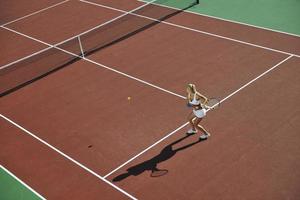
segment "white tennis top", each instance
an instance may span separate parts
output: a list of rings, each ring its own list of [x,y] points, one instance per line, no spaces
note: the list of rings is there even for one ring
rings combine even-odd
[[[190,104],[193,105],[200,105],[200,100],[197,100],[196,97],[196,93],[195,93],[193,98],[191,102],[190,100]]]

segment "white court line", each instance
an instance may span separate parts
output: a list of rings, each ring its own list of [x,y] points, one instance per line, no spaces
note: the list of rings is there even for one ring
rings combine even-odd
[[[250,81],[235,91],[233,92],[229,95],[220,101],[220,103],[222,103],[240,91],[245,88],[258,79],[262,77],[276,68],[294,56],[292,55],[290,55],[290,56],[286,58],[269,69],[255,78]]]
[[[159,20],[144,16],[133,13],[130,13],[133,15],[148,19],[166,24],[187,30],[200,33],[200,34],[204,34],[220,38],[247,45],[272,51],[288,55],[293,55],[296,57],[300,57],[300,56],[295,54],[270,48],[264,46],[258,45],[251,43],[226,37],[220,35],[214,34],[208,32],[202,31],[195,29],[171,23],[163,21],[159,21]],[[56,44],[53,45],[56,46],[71,40],[77,37],[85,34],[90,31],[94,30],[107,24],[113,20],[117,19],[115,18],[113,19],[108,21],[79,34],[60,42]],[[79,0],[81,2],[101,7],[121,12],[126,13],[118,17],[123,16],[129,13],[129,12],[115,8],[98,4],[91,2],[83,0]],[[47,48],[40,51],[24,57],[19,59],[15,61],[4,65],[0,67],[0,70],[12,65],[13,64],[25,59],[29,57],[40,53],[49,49],[50,48]],[[0,26],[0,27],[5,28],[7,28],[3,26]],[[133,10],[129,11],[132,12],[132,11]]]
[[[184,124],[172,132],[143,151],[129,160],[118,167],[103,177],[102,177],[94,172],[88,168],[84,166],[77,161],[68,156],[57,149],[36,136],[17,124],[9,119],[2,115],[0,115],[0,116],[16,126],[24,131],[30,135],[46,145],[55,151],[59,153],[76,164],[80,166],[86,170],[99,178],[104,181],[116,188],[117,190],[125,192],[125,194],[130,195],[124,191],[105,179],[107,177],[116,171],[136,158],[155,146],[178,131],[184,127],[188,124],[188,122]],[[228,96],[221,100],[222,103],[240,91],[248,86],[255,81],[268,73],[273,70],[281,64],[294,56],[290,54],[290,56],[286,58],[266,71],[250,81],[235,91],[228,95]],[[95,62],[85,58],[81,57],[79,57],[83,59],[99,65],[102,66],[101,64]],[[41,42],[47,45],[51,46],[51,45],[44,42]],[[53,47],[61,50],[63,50],[57,47]],[[27,36],[25,37],[29,37],[31,36]]]
[[[210,15],[200,13],[200,12],[191,11],[189,10],[185,10],[184,12],[193,14],[206,17],[223,21],[230,22],[236,24],[244,25],[246,26],[253,27],[259,29],[265,30],[273,32],[287,35],[291,36],[300,37],[300,35],[295,34],[283,31],[281,31],[273,29],[260,26],[258,26],[241,22],[227,19]],[[151,3],[160,6],[169,8],[177,10],[181,10],[177,8],[165,5],[155,3]],[[145,3],[148,1],[140,0],[136,0],[143,3]],[[201,5],[201,4],[202,3],[198,4]]]
[[[84,169],[97,177],[110,185],[124,194],[128,196],[133,199],[137,198],[133,197],[124,191],[105,179],[106,178],[102,177],[91,170],[65,154],[61,152],[57,149],[44,141],[28,131],[14,122],[4,116],[0,114],[0,116],[16,126],[24,131],[30,135],[46,145],[66,158],[70,160]],[[268,71],[264,73],[258,77],[254,80],[250,81],[251,83],[248,83],[236,91],[229,95],[221,101],[223,102],[227,99],[232,96],[253,82],[267,73],[272,70],[268,70]],[[185,123],[177,129],[166,136],[153,145],[149,148],[148,147],[146,151],[150,149],[160,142],[162,141],[187,125],[189,123]],[[281,64],[290,58],[294,56],[299,56],[285,52],[280,52],[282,53],[290,55],[290,56],[273,67],[273,69]],[[81,57],[81,58],[90,62],[95,63],[94,61],[87,59]],[[51,47],[55,47],[52,45],[42,42],[43,43]],[[135,157],[131,160],[129,162],[131,161],[143,153],[141,153]],[[168,23],[167,24],[173,25],[175,24]],[[101,64],[97,63],[101,66],[103,66]],[[29,37],[31,36],[27,36],[25,37]],[[61,48],[56,48],[58,49],[60,49]],[[108,69],[110,69],[109,66]],[[145,152],[145,151],[146,150],[142,151]],[[112,173],[107,174],[109,175],[110,174]],[[154,20],[157,21],[159,20]],[[184,98],[186,97],[181,97]]]
[[[127,15],[131,12],[133,12],[142,8],[148,5],[149,3],[150,5],[153,1],[157,1],[155,0],[153,0],[151,1],[146,4],[140,6],[129,11],[124,11],[123,14],[120,15],[105,22],[96,26],[85,31],[79,34],[73,36],[67,39],[56,44],[56,45],[60,45],[60,44],[64,43],[81,36],[87,33],[104,26],[112,22],[118,20],[116,19],[122,18],[122,17]]]
[[[152,87],[158,89],[162,91],[173,95],[181,98],[185,99],[187,98],[183,96],[176,93],[163,88],[148,82],[138,78],[125,73],[112,68],[105,65],[89,59],[85,57],[80,56],[68,51],[58,47],[42,41],[35,38],[19,32],[14,30],[7,27],[3,27],[3,28],[15,33],[23,36],[30,39],[41,43],[50,47],[47,48],[54,48],[64,52],[71,55],[75,57],[77,57],[86,61],[94,64],[101,67],[117,73],[121,75],[125,76],[129,78],[137,81]],[[0,68],[1,70],[1,66]]]
[[[82,164],[77,161],[64,153],[50,144],[45,141],[29,131],[23,127],[16,123],[10,119],[1,114],[0,113],[0,117],[1,117],[7,121],[23,131],[34,138],[59,154],[72,162],[88,172],[95,176],[99,179],[103,181],[111,186],[128,197],[134,200],[136,200],[138,199],[134,197],[125,191],[107,180],[98,174]]]
[[[130,159],[113,170],[104,176],[104,178],[106,178],[124,166],[130,162],[146,152],[155,146],[169,137],[183,128],[187,125],[188,125],[188,122],[186,122],[186,123],[182,125],[170,133],[168,134],[167,135],[156,142],[142,151],[141,152]]]
[[[221,38],[227,40],[228,40],[247,45],[272,51],[288,55],[293,55],[297,57],[300,57],[299,55],[294,54],[287,52],[278,50],[255,44],[234,39],[211,33],[194,29],[179,25],[163,21],[159,21],[159,20],[144,16],[133,13],[130,13],[133,15],[148,19],[166,24],[180,28],[191,31],[196,32],[203,34],[209,35],[215,37]],[[113,19],[108,21],[79,34],[53,45],[53,46],[57,46],[61,44],[69,41],[75,38],[85,34],[90,31],[94,30],[107,24],[113,20],[117,19],[115,18]],[[27,58],[45,51],[49,49],[49,47],[42,50],[32,54],[19,59],[13,62],[4,65],[0,67],[0,70],[10,66],[20,61],[27,59]],[[129,12],[115,8],[110,7],[83,0],[79,0],[81,2],[101,7],[121,12],[126,13],[118,17],[123,16],[129,13]],[[0,27],[4,28],[8,28],[7,27],[1,26]],[[133,10],[129,11],[132,12],[132,11]]]
[[[2,169],[11,176],[24,186],[33,193],[41,199],[44,200],[46,200],[46,198],[45,198],[37,192],[24,182],[16,176],[14,174],[4,167],[5,166],[0,165],[1,170]]]
[[[144,150],[124,163],[119,166],[107,174],[103,177],[99,175],[85,166],[80,163],[62,152],[46,142],[27,130],[11,120],[1,114],[0,113],[0,117],[1,117],[28,134],[47,146],[61,155],[74,163],[87,171],[100,179],[113,187],[124,194],[133,199],[137,199],[120,188],[116,186],[107,180],[105,179],[109,176],[127,164],[155,146],[166,139],[172,135],[176,133],[187,125],[188,125],[188,122],[187,122],[176,129]],[[290,56],[286,58],[272,67],[268,70],[261,74],[230,94],[221,100],[222,103],[227,100],[231,97],[257,80],[273,70],[294,56],[290,55]]]
[[[16,19],[6,23],[5,23],[0,26],[5,26],[18,21],[34,15],[42,12],[55,7],[59,5],[63,4],[71,0],[66,0],[61,2],[60,2],[51,6],[45,8],[32,13]]]
[[[249,42],[242,41],[240,40],[227,37],[216,34],[211,33],[192,28],[172,23],[165,21],[158,20],[153,18],[141,15],[134,13],[130,13],[128,14],[132,15],[147,19],[169,25],[175,27],[191,31],[207,35],[223,39],[239,43],[255,47],[268,50],[271,51],[288,55],[292,55],[298,57],[300,57],[300,55],[297,55],[289,52],[283,51],[276,49],[263,46],[254,44]],[[97,6],[106,8],[117,11],[125,13],[127,11],[108,6],[104,6],[100,4],[83,0],[78,0],[81,2]]]
[[[65,40],[53,45],[54,46],[58,46],[61,44],[69,41],[79,37],[87,33],[96,29],[104,26],[120,18],[121,18],[126,15],[130,12],[133,12],[146,6],[156,0],[152,0],[152,1],[146,4],[140,6],[127,12],[127,11],[124,13],[110,20],[96,26],[81,33],[77,35],[71,37]],[[0,67],[0,71],[1,70],[10,66],[18,62],[25,60],[30,57],[41,53],[49,49],[49,47],[48,47],[32,54],[26,56],[16,60],[10,63],[4,65]],[[7,30],[14,30],[12,29],[7,28],[9,27],[5,27],[6,24],[0,26],[1,27]],[[44,44],[43,41],[42,43]]]
[[[26,56],[16,60],[12,62],[7,64],[0,67],[0,70],[2,70],[11,66],[12,65],[27,59],[42,53],[52,48],[53,47],[48,47],[39,51]],[[5,26],[4,28],[6,28]]]
[[[170,133],[150,146],[138,154],[122,164],[104,176],[104,178],[106,178],[112,174],[117,171],[121,168],[135,159],[149,150],[166,139],[174,134],[180,130],[184,127],[190,123],[188,122],[186,122],[186,123],[182,125],[175,130]],[[269,69],[258,76],[247,83],[224,98],[219,102],[222,103],[227,100],[231,97],[257,80],[262,77],[276,68],[280,65],[288,60],[293,57],[291,54],[290,56],[286,58]],[[212,109],[208,109],[207,112],[211,110]]]
[[[109,67],[94,61],[87,58],[83,58],[83,60],[85,60],[89,62],[99,66],[105,68],[109,70],[117,73],[127,77],[129,78],[137,81],[152,87],[162,91],[173,95],[183,99],[185,99],[187,98],[183,96],[171,91],[158,86],[143,80],[130,75],[125,73]]]

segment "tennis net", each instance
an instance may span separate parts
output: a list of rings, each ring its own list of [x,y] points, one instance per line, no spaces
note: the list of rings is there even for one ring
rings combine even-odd
[[[44,49],[29,56],[23,58],[16,62],[0,67],[0,96],[6,95],[25,86],[50,74],[91,54],[128,38],[157,24],[161,21],[165,20],[199,3],[198,0],[152,0],[134,9],[119,16],[111,20],[85,32],[59,43]]]

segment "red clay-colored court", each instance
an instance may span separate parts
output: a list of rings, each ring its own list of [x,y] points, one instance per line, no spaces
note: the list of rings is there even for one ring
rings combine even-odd
[[[14,90],[0,98],[0,163],[33,188],[46,199],[142,199],[179,200],[220,199],[279,200],[286,199],[295,200],[299,198],[300,174],[299,97],[300,85],[300,37],[293,36],[184,12],[173,16],[127,38],[86,56],[48,75]],[[27,4],[13,0],[5,4],[7,11],[2,13],[0,34],[1,42],[0,65],[4,66],[89,30],[145,4],[136,0],[48,1],[32,0]],[[187,83],[194,83],[203,94],[220,98],[222,103],[219,109],[209,111],[201,124],[213,135],[204,141],[199,141],[199,134],[185,135],[188,128],[187,119],[190,109],[186,107],[186,87]],[[151,170],[156,168],[169,170],[165,176],[151,177]],[[1,90],[11,78],[0,73]],[[54,6],[16,21],[11,21],[53,5]],[[150,11],[144,20],[153,20]]]

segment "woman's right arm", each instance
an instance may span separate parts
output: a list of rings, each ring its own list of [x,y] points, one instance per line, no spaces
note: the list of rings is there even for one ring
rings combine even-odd
[[[188,93],[187,98],[187,106],[190,107],[191,107],[191,103],[190,105],[191,99],[191,97]]]

